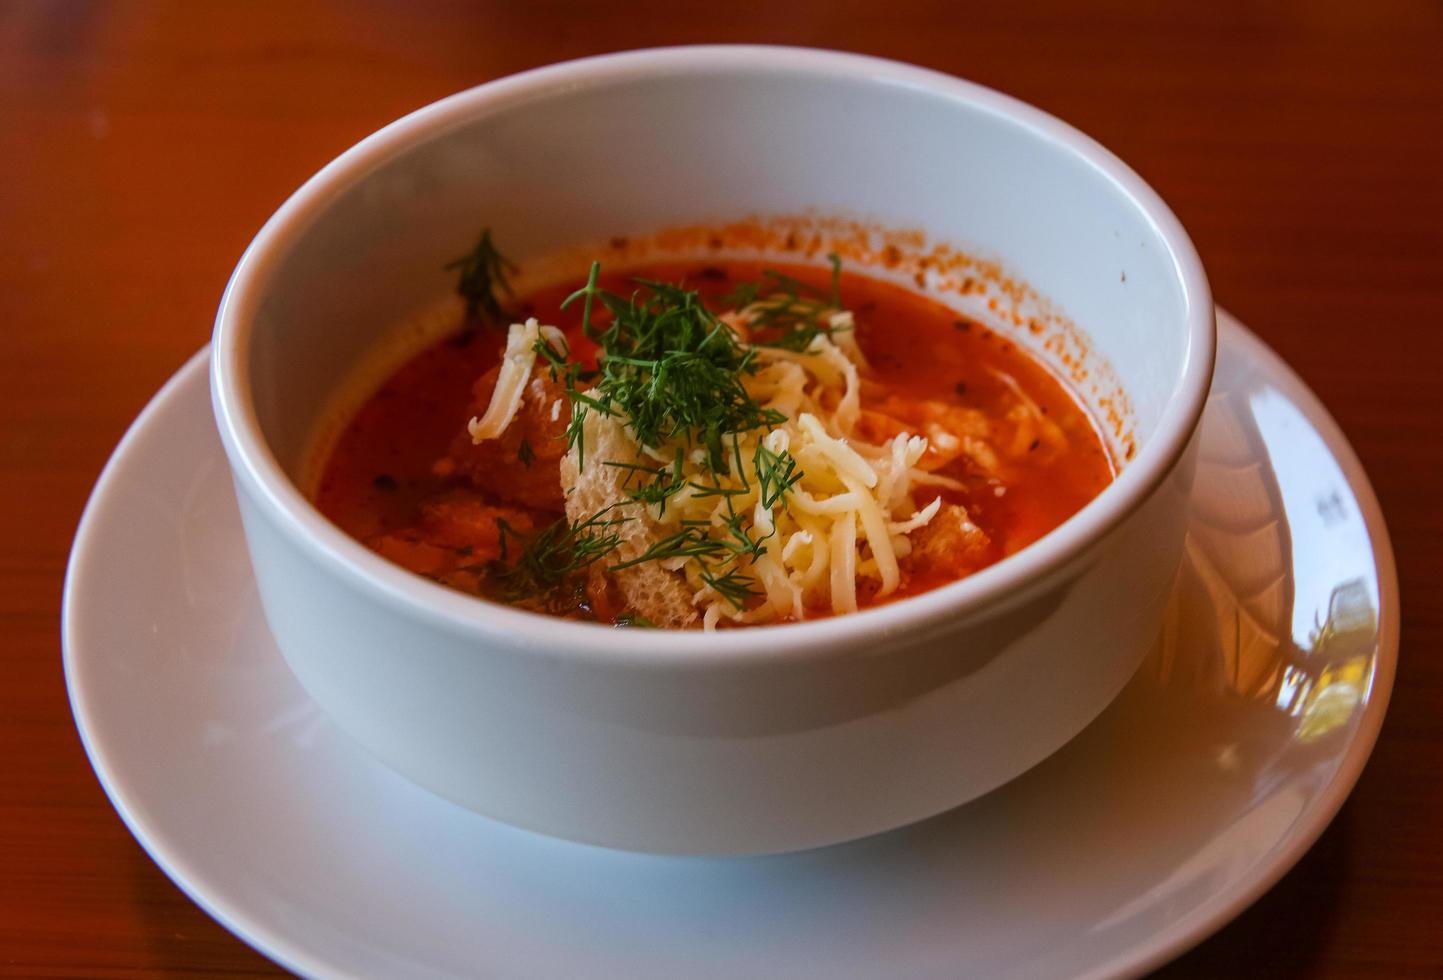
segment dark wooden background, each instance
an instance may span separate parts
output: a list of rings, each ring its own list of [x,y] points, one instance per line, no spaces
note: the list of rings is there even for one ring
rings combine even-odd
[[[263,976],[276,969],[210,920],[150,863],[107,803],[82,753],[68,710],[60,664],[58,617],[66,550],[91,484],[122,431],[159,385],[206,339],[229,269],[268,214],[315,169],[368,132],[423,103],[503,74],[584,54],[673,43],[746,40],[852,49],[919,63],[988,84],[1041,106],[1097,137],[1137,168],[1174,208],[1197,242],[1218,298],[1288,359],[1332,409],[1372,476],[1395,540],[1403,591],[1403,652],[1392,709],[1373,759],[1348,805],[1294,872],[1236,922],[1162,972],[1165,977],[1443,977],[1443,438],[1443,5],[1434,2],[1110,3],[957,3],[892,0],[840,3],[539,2],[118,3],[0,3],[0,711],[0,974],[26,977]]]

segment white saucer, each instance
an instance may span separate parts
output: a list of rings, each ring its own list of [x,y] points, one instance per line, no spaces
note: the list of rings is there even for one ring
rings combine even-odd
[[[101,477],[76,537],[64,599],[65,664],[75,717],[95,770],[125,822],[165,872],[224,926],[289,969],[312,976],[454,977],[1024,977],[1133,975],[1160,964],[1212,932],[1269,888],[1317,838],[1354,784],[1377,736],[1394,676],[1399,622],[1393,555],[1376,501],[1354,454],[1316,399],[1275,355],[1224,313],[1217,376],[1206,418],[1191,537],[1166,636],[1124,695],[1078,739],[1022,778],[965,807],[904,830],[822,850],[763,858],[721,860],[639,856],[557,841],[500,825],[434,797],[373,760],[329,724],[290,676],[261,619],[222,451],[212,427],[204,351],[191,360],[140,416]]]

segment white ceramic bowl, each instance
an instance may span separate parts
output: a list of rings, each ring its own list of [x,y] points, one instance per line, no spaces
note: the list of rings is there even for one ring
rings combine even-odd
[[[1107,150],[1053,118],[990,90],[926,70],[853,55],[781,48],[709,47],[642,51],[563,64],[490,83],[422,109],[361,142],[312,178],[267,223],[239,263],[217,314],[212,389],[265,613],[291,669],[340,727],[404,775],[469,808],[536,831],[622,848],[677,853],[757,853],[812,847],[889,829],[956,806],[1027,770],[1081,730],[1120,690],[1154,641],[1181,549],[1193,434],[1205,401],[1214,356],[1214,314],[1206,278],[1185,232],[1154,193]],[[864,216],[995,256],[1080,324],[1130,396],[1138,452],[1112,486],[1044,540],[965,580],[917,597],[838,619],[709,634],[619,630],[537,616],[451,592],[383,561],[322,518],[296,486],[312,436],[336,389],[386,330],[445,291],[438,265],[465,249],[482,223],[523,260],[612,236],[746,215],[804,211]]]

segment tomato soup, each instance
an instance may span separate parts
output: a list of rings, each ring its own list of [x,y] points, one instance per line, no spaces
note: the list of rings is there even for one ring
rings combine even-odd
[[[546,288],[505,305],[504,316],[474,315],[451,336],[416,354],[366,399],[330,450],[314,498],[319,509],[346,532],[394,562],[456,589],[544,613],[604,623],[709,628],[796,621],[892,601],[957,580],[1024,548],[1076,513],[1112,480],[1115,465],[1090,416],[1067,388],[1010,337],[907,288],[848,270],[727,261],[656,264]]]

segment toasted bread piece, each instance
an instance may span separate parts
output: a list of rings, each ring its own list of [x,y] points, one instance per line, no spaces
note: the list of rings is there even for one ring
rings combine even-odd
[[[629,471],[618,467],[604,465],[605,461],[633,463],[641,459],[637,447],[618,419],[590,410],[583,421],[582,455],[575,446],[560,460],[561,487],[566,488],[566,512],[572,522],[582,521],[614,504],[628,500],[623,487]],[[656,562],[648,562],[609,573],[632,610],[658,627],[674,629],[694,628],[699,625],[699,616],[691,601],[691,593],[680,573],[669,571]],[[637,558],[655,541],[667,534],[641,505],[630,505],[617,511],[628,520],[617,527],[621,540],[612,563]]]
[[[993,543],[985,532],[970,520],[967,510],[961,504],[944,503],[932,521],[910,535],[913,549],[909,557],[912,568],[918,571],[944,574],[953,577],[960,577],[977,570],[996,560]]]

